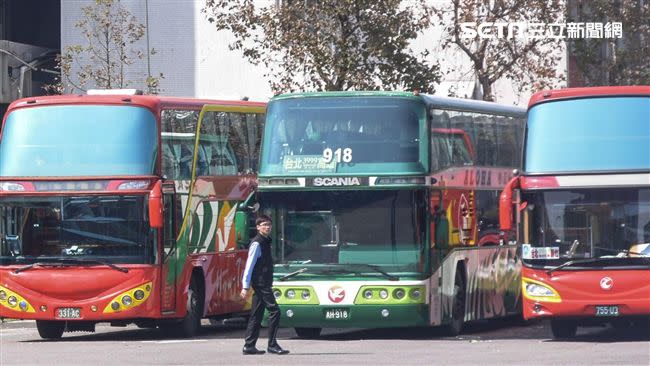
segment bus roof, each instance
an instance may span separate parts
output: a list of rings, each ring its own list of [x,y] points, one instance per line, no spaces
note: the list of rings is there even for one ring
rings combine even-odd
[[[532,95],[528,105],[529,109],[535,105],[552,100],[569,99],[573,99],[589,97],[624,96],[650,96],[650,86],[604,86],[602,87],[592,87],[572,88],[540,91]]]
[[[526,109],[520,107],[504,105],[492,102],[468,99],[436,96],[411,92],[395,91],[337,91],[335,92],[316,92],[283,94],[275,96],[272,100],[279,100],[297,98],[337,97],[393,97],[412,98],[424,101],[427,105],[439,108],[453,109],[489,113],[501,114],[516,117],[521,117],[526,115]]]
[[[361,97],[365,96],[386,97],[394,97],[417,98],[416,94],[412,92],[394,91],[328,91],[324,92],[312,92],[294,93],[280,94],[273,97],[272,100],[299,98],[333,97]]]
[[[235,100],[227,100],[205,99],[148,95],[71,95],[40,96],[24,98],[12,102],[6,112],[7,114],[16,109],[27,107],[50,105],[93,104],[110,104],[121,105],[127,103],[131,105],[139,105],[154,110],[160,107],[168,107],[186,108],[194,106],[200,107],[206,104],[253,106],[265,107],[266,103]]]

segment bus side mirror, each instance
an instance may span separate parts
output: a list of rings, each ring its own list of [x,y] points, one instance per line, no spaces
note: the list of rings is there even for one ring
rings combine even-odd
[[[159,180],[154,186],[151,191],[149,197],[149,219],[150,227],[153,228],[158,229],[163,227],[163,211],[161,182]]]
[[[514,189],[519,188],[519,177],[514,177],[507,183],[502,192],[500,196],[499,203],[499,215],[500,231],[508,231],[512,230],[513,226],[513,205],[512,198]]]

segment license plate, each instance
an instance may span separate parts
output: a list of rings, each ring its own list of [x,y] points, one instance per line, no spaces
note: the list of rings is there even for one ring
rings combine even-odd
[[[80,318],[80,308],[58,308],[57,311],[57,317],[60,318]]]
[[[340,320],[344,320],[349,318],[350,314],[349,309],[338,308],[336,309],[326,309],[324,314],[325,318],[325,319]]]
[[[610,305],[606,306],[595,306],[595,315],[598,316],[618,316],[619,314],[619,307],[615,305]]]

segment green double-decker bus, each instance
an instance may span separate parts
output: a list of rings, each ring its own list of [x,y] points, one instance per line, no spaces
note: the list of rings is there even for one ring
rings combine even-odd
[[[520,162],[525,110],[492,103],[403,92],[325,92],[278,95],[268,105],[262,149],[257,197],[260,211],[274,218],[273,244],[275,263],[274,293],[282,311],[282,326],[294,327],[300,337],[317,337],[323,328],[446,325],[452,335],[460,332],[464,322],[508,315],[520,311],[520,265],[515,245],[507,245],[506,233],[500,233],[498,227],[498,195]]]

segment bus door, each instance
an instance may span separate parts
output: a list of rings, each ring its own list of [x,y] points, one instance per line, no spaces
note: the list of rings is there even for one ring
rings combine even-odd
[[[168,181],[163,183],[162,187],[163,201],[163,243],[162,270],[161,309],[162,313],[173,313],[176,309],[176,300],[178,268],[178,249],[176,243],[176,237],[178,230],[180,206],[180,201],[176,201],[175,186],[173,181]]]
[[[219,245],[219,268],[225,275],[221,278],[230,284],[228,286],[222,285],[222,292],[223,311],[229,313],[236,313],[241,312],[250,308],[250,299],[240,299],[239,294],[241,287],[241,278],[245,267],[248,254],[248,246],[250,241],[257,233],[255,226],[255,219],[257,212],[258,205],[255,198],[255,193],[253,192],[243,201],[235,204],[231,209],[233,214],[232,221],[225,223],[224,227],[229,228],[231,235]]]

